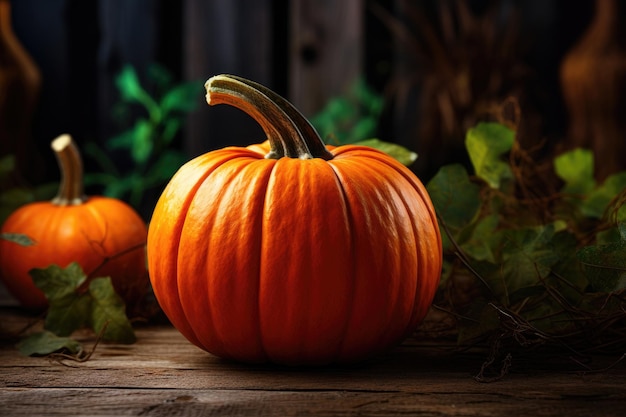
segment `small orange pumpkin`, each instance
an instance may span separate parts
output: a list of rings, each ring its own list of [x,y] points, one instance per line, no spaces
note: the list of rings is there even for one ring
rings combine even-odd
[[[270,141],[247,147],[229,147],[204,154],[183,165],[169,183],[157,203],[149,227],[147,250],[150,275],[157,300],[173,324],[194,344],[218,356],[246,362],[272,362],[293,365],[311,365],[358,361],[394,346],[415,330],[430,306],[438,284],[442,263],[441,239],[433,206],[423,185],[410,170],[380,151],[362,146],[341,146],[327,149],[311,125],[287,101],[261,85],[235,76],[219,75],[206,82],[208,104],[228,103],[245,111],[258,121]]]
[[[98,196],[87,197],[83,196],[82,164],[78,150],[69,135],[61,135],[53,141],[51,145],[58,159],[62,175],[61,185],[57,197],[50,201],[29,203],[19,208],[10,215],[4,223],[1,230],[3,234],[24,234],[34,242],[32,246],[24,246],[0,238],[0,277],[8,289],[24,307],[31,309],[43,309],[48,305],[44,293],[35,286],[28,272],[33,268],[44,268],[52,264],[64,267],[73,262],[78,262],[88,276],[110,276],[115,289],[128,305],[136,303],[145,294],[148,284],[145,256],[145,245],[147,234],[146,224],[130,206],[117,199]]]

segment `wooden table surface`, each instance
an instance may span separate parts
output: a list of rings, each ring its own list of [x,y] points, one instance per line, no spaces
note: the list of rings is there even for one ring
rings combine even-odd
[[[441,354],[411,338],[391,352],[358,366],[314,369],[291,369],[267,365],[255,366],[227,362],[213,356],[188,343],[175,329],[168,325],[145,326],[137,329],[138,342],[132,345],[99,345],[87,362],[58,361],[47,358],[22,356],[6,337],[6,331],[19,328],[33,318],[25,316],[15,308],[1,307],[0,323],[5,335],[0,346],[0,416],[189,416],[287,416],[291,415],[354,416],[416,415],[423,416],[626,416],[626,364],[621,363],[601,372],[573,372],[565,367],[556,367],[550,371],[517,367],[498,382],[478,383],[474,378],[485,358],[479,355]],[[81,339],[89,350],[96,338],[88,334]]]

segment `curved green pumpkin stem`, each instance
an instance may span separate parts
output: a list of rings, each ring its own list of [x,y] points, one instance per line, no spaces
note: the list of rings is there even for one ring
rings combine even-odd
[[[51,202],[56,205],[77,205],[81,204],[86,200],[83,187],[83,171],[82,162],[79,151],[69,134],[62,134],[51,142],[51,146],[56,156],[61,173],[61,184],[57,195]]]
[[[304,116],[288,101],[268,88],[257,83],[238,76],[222,74],[212,77],[206,82],[205,86],[207,93],[206,97],[208,105],[223,104],[229,104],[242,110],[255,119],[263,129],[270,143],[270,151],[265,158],[277,159],[284,157],[304,159],[319,158],[329,160],[334,157],[327,149],[317,132]]]

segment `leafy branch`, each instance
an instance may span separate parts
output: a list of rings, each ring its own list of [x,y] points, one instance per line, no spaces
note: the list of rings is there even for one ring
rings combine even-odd
[[[116,293],[109,277],[87,277],[78,263],[73,263],[64,268],[54,265],[44,268],[35,268],[29,272],[36,286],[44,292],[49,302],[49,307],[43,323],[44,330],[30,334],[19,342],[17,347],[24,355],[46,355],[58,352],[68,352],[78,358],[84,358],[84,350],[81,344],[70,337],[77,330],[86,328],[91,329],[98,335],[98,340],[127,344],[134,343],[136,339],[132,326],[126,315],[124,302]]]
[[[324,140],[330,145],[340,145],[351,144],[369,146],[380,150],[390,155],[406,166],[411,165],[418,157],[416,153],[398,144],[382,141],[376,138],[379,119],[385,102],[382,97],[365,83],[363,79],[359,77],[353,84],[347,94],[331,98],[320,112],[313,116],[310,121]]]
[[[203,91],[201,82],[197,81],[174,84],[171,75],[163,68],[155,64],[149,68],[149,80],[156,85],[156,92],[153,98],[141,84],[138,75],[132,66],[126,65],[114,80],[121,99],[115,109],[120,123],[131,126],[106,142],[106,150],[93,143],[85,144],[85,152],[99,164],[102,172],[86,175],[86,184],[103,186],[105,195],[126,200],[137,209],[145,198],[146,191],[160,186],[167,182],[175,172],[186,160],[184,153],[173,149],[172,145],[184,121],[185,115],[194,110]],[[130,159],[130,167],[125,169],[115,162],[110,154],[121,151]],[[132,119],[133,111],[143,114]]]
[[[458,346],[464,346],[496,340],[507,340],[520,347],[552,346],[581,354],[596,352],[624,353],[626,312],[626,172],[616,173],[599,184],[594,179],[593,156],[589,150],[577,149],[559,155],[552,161],[552,178],[544,174],[543,181],[559,184],[555,193],[542,195],[528,186],[528,178],[538,178],[533,165],[519,166],[514,161],[533,161],[517,147],[514,131],[498,123],[482,123],[467,132],[465,144],[473,167],[471,175],[462,165],[443,166],[427,185],[438,215],[443,236],[445,254],[443,278],[436,303],[439,311],[445,311],[456,329]]]

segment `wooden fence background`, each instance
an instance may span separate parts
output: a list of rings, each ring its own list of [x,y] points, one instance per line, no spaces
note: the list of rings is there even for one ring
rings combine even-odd
[[[321,108],[328,98],[340,94],[363,70],[363,20],[364,0],[277,1],[273,0],[106,0],[96,1],[74,0],[12,0],[14,30],[41,70],[43,82],[34,135],[36,143],[47,152],[46,144],[60,132],[71,132],[78,141],[93,139],[101,142],[115,133],[116,128],[111,116],[111,107],[119,99],[112,80],[124,64],[132,64],[143,79],[148,65],[158,61],[181,80],[205,80],[216,73],[234,73],[260,82],[287,96],[303,111],[310,115]],[[191,156],[226,145],[250,143],[262,139],[261,132],[254,122],[237,110],[220,106],[210,110],[200,97],[197,111],[190,116],[185,128],[182,146]]]
[[[50,166],[45,175],[56,176],[56,166],[48,148],[49,141],[58,134],[69,131],[79,142],[92,139],[102,143],[116,132],[110,109],[119,97],[112,80],[124,64],[133,64],[142,78],[149,63],[157,62],[169,69],[178,80],[205,80],[217,73],[234,73],[263,83],[288,98],[309,117],[320,110],[329,98],[342,94],[358,76],[364,76],[368,83],[382,93],[399,67],[396,41],[385,25],[372,11],[373,2],[402,19],[403,0],[28,0],[12,0],[14,30],[41,70],[43,80],[39,107],[33,128],[34,148]],[[579,1],[575,8],[568,0],[501,0],[505,5],[521,8],[521,32],[530,48],[530,62],[547,96],[558,91],[558,62],[590,21],[592,0]],[[190,115],[178,144],[191,157],[222,146],[248,144],[262,139],[262,133],[255,123],[236,109],[219,106],[210,110],[199,96],[198,110]],[[401,143],[423,153],[410,125],[415,123],[415,115],[406,109],[396,107],[386,113],[380,137]],[[560,100],[553,97],[541,103],[554,131],[562,131],[564,118]],[[413,0],[415,4],[432,7],[442,3],[437,0]],[[491,2],[487,0],[468,0],[478,11]]]

